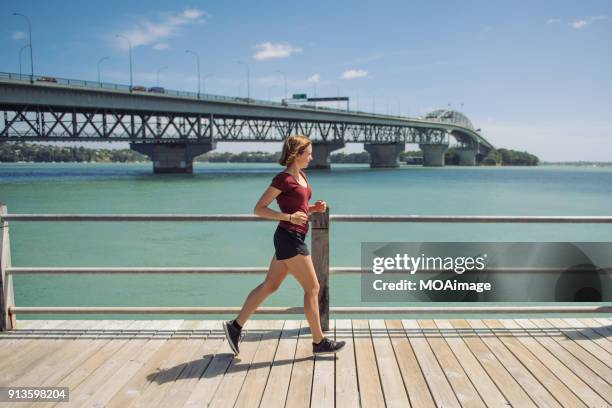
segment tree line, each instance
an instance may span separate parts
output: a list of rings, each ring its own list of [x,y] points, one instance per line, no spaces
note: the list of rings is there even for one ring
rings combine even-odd
[[[0,144],[0,162],[138,162],[149,161],[148,157],[129,149],[92,149],[81,147],[76,147],[32,144],[27,142],[7,142]],[[200,162],[262,163],[277,162],[280,156],[280,152],[265,152],[258,151],[234,153],[210,152],[196,157],[193,161]],[[484,165],[527,165],[532,166],[540,164],[538,157],[528,153],[503,148],[491,150],[485,157],[477,157],[477,163]],[[365,151],[357,153],[339,153],[331,154],[330,158],[332,163],[361,163],[366,164],[370,162],[369,154]],[[445,163],[451,165],[459,163],[459,156],[456,148],[449,148],[445,156]],[[415,151],[405,151],[400,154],[400,161],[405,161],[407,157],[423,156],[420,150]]]

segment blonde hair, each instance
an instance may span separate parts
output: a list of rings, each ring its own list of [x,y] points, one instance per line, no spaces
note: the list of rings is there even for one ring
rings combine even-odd
[[[311,140],[307,136],[301,135],[291,135],[286,138],[284,142],[282,152],[278,162],[284,166],[289,166],[295,159],[298,155],[302,154],[307,147],[311,144]]]

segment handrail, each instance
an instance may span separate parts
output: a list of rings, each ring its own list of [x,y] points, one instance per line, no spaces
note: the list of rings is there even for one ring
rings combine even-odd
[[[6,274],[19,275],[52,274],[110,274],[114,275],[125,274],[246,274],[264,274],[268,273],[268,267],[11,267],[6,269]],[[565,271],[565,268],[551,267],[489,267],[486,271],[496,273],[557,273]],[[367,273],[373,270],[356,267],[330,267],[329,272],[333,275],[346,275]],[[419,273],[441,274],[449,271],[446,269],[420,269]],[[594,269],[585,266],[584,268],[578,267],[572,268],[572,272],[590,272]],[[404,274],[405,270],[388,270],[384,274]],[[612,271],[612,267],[607,267],[600,270]]]
[[[90,314],[105,313],[128,314],[138,313],[155,314],[236,314],[240,313],[241,307],[10,307],[14,313],[32,314],[39,313]],[[456,313],[559,313],[567,312],[578,313],[612,313],[612,306],[573,306],[570,311],[566,306],[490,306],[482,307],[448,306],[441,312],[451,314]],[[330,307],[330,312],[338,314],[386,313],[440,313],[441,307]],[[257,314],[303,314],[303,307],[261,307],[257,309]]]
[[[240,307],[16,307],[14,301],[12,280],[14,275],[50,273],[55,274],[102,273],[106,274],[187,273],[207,274],[218,273],[241,274],[260,274],[268,272],[266,267],[12,267],[10,258],[9,221],[77,221],[81,222],[146,221],[179,222],[185,221],[226,222],[273,221],[251,215],[219,214],[215,215],[183,214],[8,214],[6,205],[0,203],[0,306],[0,332],[16,328],[16,314],[49,313],[187,313],[217,314],[238,313]],[[552,312],[591,313],[612,313],[612,306],[542,306],[424,307],[329,307],[329,274],[357,274],[365,272],[361,267],[329,267],[329,222],[368,222],[477,223],[612,223],[612,216],[469,216],[397,215],[329,215],[329,207],[326,212],[311,214],[311,236],[312,258],[320,287],[319,296],[319,305],[321,324],[324,330],[329,328],[329,313],[486,313],[548,313]],[[264,314],[292,314],[303,313],[303,307],[261,307],[256,312]],[[495,272],[511,273],[516,272],[554,272],[557,268],[495,268]],[[443,270],[422,270],[426,272],[439,273]]]
[[[517,216],[497,215],[485,216],[463,215],[343,215],[330,215],[328,220],[338,222],[395,222],[422,223],[612,223],[612,216]],[[133,221],[137,222],[152,221],[168,221],[175,222],[190,221],[215,221],[219,222],[240,221],[271,221],[252,215],[230,214],[205,215],[195,214],[6,214],[1,217],[8,221],[82,221],[90,222],[101,221],[107,222],[118,221]]]

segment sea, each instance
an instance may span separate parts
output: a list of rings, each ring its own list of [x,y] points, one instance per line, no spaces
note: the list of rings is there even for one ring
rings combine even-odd
[[[362,164],[334,164],[330,171],[306,170],[313,192],[312,200],[326,200],[332,214],[369,215],[504,215],[527,216],[549,215],[612,216],[612,166],[543,165],[535,167],[472,167],[450,166],[439,168],[403,165],[394,169],[372,169]],[[139,163],[0,163],[0,201],[6,205],[9,213],[22,214],[251,214],[255,204],[281,166],[274,163],[194,163],[193,174],[153,174],[151,162]],[[274,252],[272,237],[277,222],[40,222],[10,221],[11,265],[21,267],[120,267],[268,266]],[[262,281],[263,275],[140,274],[128,275],[47,275],[14,276],[15,304],[21,306],[240,306],[250,290]],[[330,266],[360,266],[362,242],[612,242],[612,224],[510,224],[380,223],[332,222],[330,226]],[[363,302],[360,275],[330,277],[330,301],[332,306],[439,306],[443,309],[449,303]],[[219,315],[69,315],[27,314],[17,319],[94,318],[166,319],[171,318],[200,319],[228,317]],[[303,291],[290,275],[278,291],[264,302],[263,306],[302,306]],[[395,315],[362,314],[351,318],[402,317]],[[435,315],[423,314],[415,317],[451,316],[441,312]]]

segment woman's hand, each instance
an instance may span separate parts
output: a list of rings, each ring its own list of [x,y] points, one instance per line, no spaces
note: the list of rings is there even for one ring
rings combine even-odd
[[[293,224],[299,225],[303,225],[307,223],[308,221],[308,215],[303,212],[299,211],[296,212],[290,215],[289,221]]]
[[[327,208],[327,205],[325,201],[321,200],[317,200],[313,206],[311,210],[313,212],[325,212]]]

